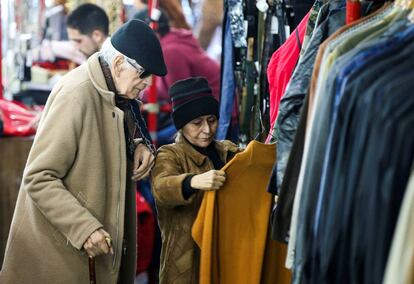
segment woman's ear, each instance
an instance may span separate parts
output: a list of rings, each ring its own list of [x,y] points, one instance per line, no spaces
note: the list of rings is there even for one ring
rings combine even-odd
[[[119,55],[118,55],[113,59],[112,64],[112,71],[115,76],[115,77],[119,77],[123,67],[122,66],[124,62],[124,60],[123,56]]]

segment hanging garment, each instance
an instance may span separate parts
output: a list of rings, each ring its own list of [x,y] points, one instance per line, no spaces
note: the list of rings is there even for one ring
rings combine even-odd
[[[327,204],[322,200],[325,200],[324,195],[328,192],[330,192],[326,190],[335,188],[335,196],[340,196],[339,194],[340,190],[338,188],[329,186],[324,186],[326,177],[331,177],[332,175],[328,173],[322,173],[322,180],[321,189],[319,189],[319,184],[310,182],[306,183],[305,190],[307,193],[316,190],[319,194],[317,193],[312,196],[308,194],[306,195],[313,199],[306,199],[304,200],[308,200],[306,207],[308,210],[312,210],[312,208],[316,208],[314,217],[314,221],[310,220],[310,224],[314,223],[313,228],[313,233],[316,243],[318,238],[316,232],[318,229],[318,224],[325,224],[324,221],[319,220],[322,211],[321,206]],[[351,70],[356,71],[356,67],[362,70],[364,70],[360,68],[368,68],[367,65],[356,66],[365,62],[370,57],[367,57],[371,54],[371,56],[376,55],[372,52],[382,52],[386,50],[386,47],[390,46],[390,42],[389,42],[379,46],[375,49],[371,49],[371,53],[364,52],[357,55],[352,52],[345,57],[336,63],[343,66],[341,62],[347,63],[352,62],[355,64],[349,64],[348,69],[350,72]],[[336,251],[336,248],[330,248],[326,250],[324,245],[323,249],[321,246],[320,250],[324,249],[322,254],[327,255],[327,251],[332,250],[332,252]],[[327,148],[326,152],[330,151],[331,146],[329,145],[334,145],[333,142],[328,142]],[[308,245],[309,245],[309,241],[308,237],[302,241]],[[332,121],[336,120],[335,111],[332,117]],[[341,72],[347,72],[347,68],[343,68]],[[315,160],[325,160],[322,158],[316,157]],[[320,136],[321,128],[322,127],[318,127],[319,131],[317,131]],[[324,168],[329,170],[329,166],[325,164]],[[354,166],[354,170],[358,170],[358,165]],[[316,188],[309,187],[311,183]],[[314,180],[317,179],[311,175],[310,177]],[[344,96],[344,99],[348,100],[348,96]],[[327,141],[331,141],[330,136],[329,135]],[[329,154],[325,154],[325,158],[330,156]],[[379,70],[378,76],[383,72]],[[336,74],[331,69],[331,74]],[[336,151],[334,150],[333,154],[336,156]],[[354,192],[350,188],[350,190],[346,192]],[[340,200],[341,204],[343,204],[344,200]],[[339,84],[338,79],[341,77],[337,77],[337,81]],[[313,215],[308,215],[307,220],[308,218]],[[358,50],[356,47],[353,51]],[[364,84],[368,84],[368,81],[364,83]],[[327,97],[324,101],[328,101]],[[332,125],[328,128],[332,129]],[[311,214],[310,212],[303,214]],[[333,232],[334,235],[338,232]],[[370,71],[371,70],[372,66],[370,66]],[[366,87],[362,89],[363,91]],[[315,169],[312,170],[315,172]],[[314,199],[315,197],[318,199]]]
[[[244,23],[243,4],[243,0],[227,0],[225,4],[227,4],[229,20],[231,32],[235,47],[247,47],[247,42],[246,40],[247,36],[247,30],[245,27]]]
[[[334,0],[325,5],[321,9],[319,19],[320,23],[315,30],[306,52],[300,58],[280,104],[278,117],[275,124],[276,136],[278,141],[277,154],[277,193],[280,189],[294,136],[296,131],[305,95],[308,91],[314,63],[317,51],[319,46],[328,36],[332,34],[344,24],[345,20],[345,3],[341,0]]]
[[[346,191],[353,192],[349,189],[358,188],[354,196],[346,193],[344,203],[347,213],[354,207],[354,213],[350,216],[346,215],[340,216],[341,224],[346,224],[349,219],[351,223],[347,226],[343,226],[346,231],[349,227],[350,236],[342,236],[342,240],[349,240],[352,245],[349,251],[354,262],[348,263],[342,253],[334,259],[345,263],[344,267],[351,267],[351,279],[360,279],[365,282],[377,283],[381,282],[401,201],[406,185],[413,158],[413,136],[410,132],[410,126],[414,124],[413,117],[414,101],[406,95],[413,89],[412,75],[412,65],[394,63],[397,68],[390,67],[387,71],[385,76],[379,75],[374,81],[378,80],[361,99],[356,102],[359,116],[354,118],[358,124],[362,122],[363,127],[358,130],[366,130],[362,132],[355,132],[350,129],[350,135],[355,134],[354,142],[351,146],[351,159],[359,165],[363,165],[358,176],[353,176],[352,168],[340,166],[335,172],[344,169],[344,175],[352,180],[347,184],[343,184],[343,176],[335,174],[334,185],[338,184]],[[363,154],[354,151],[356,144]],[[368,125],[368,132],[364,121],[371,121]],[[413,55],[405,59],[412,62]],[[370,112],[369,120],[364,112]],[[357,217],[362,211],[365,215]],[[350,201],[353,207],[348,208]],[[354,156],[358,154],[360,155],[360,159]],[[413,45],[409,48],[412,52]],[[359,240],[354,239],[361,236]],[[390,149],[389,145],[393,145]]]
[[[359,20],[345,26],[340,29],[336,32],[320,45],[318,53],[316,58],[310,87],[309,91],[309,95],[310,99],[308,108],[310,112],[312,111],[316,90],[317,84],[319,88],[323,86],[323,82],[326,81],[328,75],[328,71],[332,63],[327,61],[327,57],[334,48],[346,37],[352,32],[358,30],[361,26],[374,22],[380,18],[382,18],[390,12],[391,8],[387,4],[382,8]],[[320,89],[317,91],[320,93]]]
[[[414,172],[412,171],[408,185],[403,199],[403,203],[400,210],[398,221],[393,238],[392,245],[388,259],[383,284],[397,284],[414,283],[414,241],[414,193]]]
[[[227,175],[226,184],[218,191],[210,191],[205,194],[199,212],[192,229],[192,236],[201,250],[200,263],[200,284],[207,283],[290,283],[290,273],[282,267],[285,251],[282,244],[275,244],[268,240],[268,219],[272,201],[271,195],[266,192],[266,186],[275,156],[275,144],[263,144],[253,140],[247,147],[245,151],[236,155],[223,169]],[[272,263],[263,261],[273,259]]]
[[[354,72],[358,69],[361,69],[362,64],[366,64],[367,60],[372,60],[373,56],[378,55],[382,57],[386,56],[384,52],[387,48],[391,46],[389,41],[383,42],[381,46],[379,41],[375,41],[376,47],[369,49],[369,45],[365,50],[359,48],[355,48],[338,61],[332,69],[330,74],[338,74],[334,71],[337,69],[342,69],[341,74],[346,74],[346,72]],[[323,187],[326,182],[326,178],[331,175],[327,171],[327,164],[325,163],[322,174],[321,189],[320,193],[323,194]],[[333,109],[331,126],[327,127],[327,129],[332,129],[334,122],[337,118],[336,106],[339,96],[337,95],[337,99],[335,99],[335,106]],[[336,79],[336,89],[344,88],[344,86],[341,87],[339,86],[344,84],[344,80],[340,80],[342,75],[339,75]],[[331,151],[332,141],[328,135],[327,139],[328,143],[325,157],[329,157],[329,152]],[[317,211],[319,211],[319,207],[321,204],[321,200],[318,200],[318,206]],[[353,64],[348,64],[348,67],[343,65],[353,61]],[[382,64],[386,69],[387,63],[383,62]],[[396,50],[395,46],[392,50]],[[328,101],[327,97],[324,101]],[[330,121],[329,118],[325,120]],[[381,71],[377,74],[380,75]],[[359,50],[359,54],[354,52],[358,52]],[[317,185],[319,186],[319,182]]]
[[[221,92],[220,99],[220,114],[219,123],[216,135],[217,140],[222,140],[226,139],[231,121],[232,115],[233,105],[234,107],[235,87],[234,68],[233,66],[234,62],[233,45],[232,36],[230,26],[230,16],[228,12],[226,12],[225,31],[224,29],[223,41],[222,68]]]
[[[309,93],[305,98],[303,109],[292,146],[292,150],[289,157],[285,172],[285,176],[282,182],[278,198],[277,204],[273,210],[272,215],[272,238],[286,243],[290,239],[289,245],[290,249],[288,258],[287,267],[292,267],[293,251],[293,245],[295,242],[296,232],[295,234],[296,225],[290,230],[294,203],[302,161],[305,141],[305,135],[309,113],[312,108],[312,104],[316,86],[316,79],[319,73],[323,53],[328,44],[347,30],[358,25],[362,21],[366,21],[367,18],[375,16],[374,14],[364,19],[341,28],[321,44],[315,61]],[[272,180],[273,184],[269,185],[269,193],[276,189],[275,181],[276,177],[272,175]],[[274,169],[272,174],[276,174]],[[300,188],[298,191],[300,196]]]
[[[310,11],[309,19],[307,25],[302,45],[302,49],[300,55],[302,56],[306,50],[309,45],[309,42],[317,25],[318,25],[318,19],[319,13],[323,5],[324,6],[328,1],[326,0],[318,0],[314,2]]]
[[[391,149],[404,149],[405,155],[399,156],[400,164],[393,164],[393,158],[401,154],[395,151],[389,151],[390,141],[384,138],[393,137],[394,143],[397,131],[384,136],[384,125],[400,125],[395,121],[384,120],[378,123],[378,134],[373,138],[374,129],[371,121],[376,121],[384,106],[394,101],[401,111],[409,105],[406,97],[397,102],[397,94],[408,93],[410,81],[402,79],[409,71],[410,52],[414,47],[408,43],[413,40],[411,28],[406,28],[406,22],[398,22],[398,16],[387,20],[383,18],[378,21],[377,30],[371,25],[359,31],[353,26],[352,35],[338,46],[343,50],[336,50],[338,54],[352,50],[336,60],[329,73],[324,95],[332,94],[332,98],[326,97],[320,101],[332,106],[332,110],[327,112],[320,108],[316,98],[315,103],[316,114],[332,113],[328,116],[328,132],[335,120],[335,142],[329,137],[325,156],[319,151],[309,150],[306,161],[312,161],[311,154],[318,160],[330,157],[332,163],[323,167],[331,170],[322,176],[322,188],[318,192],[319,184],[311,187],[309,180],[302,181],[305,186],[301,202],[301,214],[298,221],[300,224],[296,249],[302,256],[296,259],[302,277],[308,277],[304,271],[311,274],[311,283],[351,283],[363,281],[370,283],[380,283],[389,243],[388,239],[393,230],[393,216],[398,208],[398,198],[404,185],[404,173],[411,164],[409,147],[411,136],[396,136],[405,141],[402,145]],[[369,109],[367,99],[373,100],[378,92],[390,96],[388,103],[382,102],[377,110],[370,112],[370,119],[366,115]],[[325,128],[315,125],[315,139],[308,139],[312,143],[316,143]],[[381,188],[382,194],[374,198],[372,190],[376,185]],[[362,168],[364,157],[371,157],[372,162]],[[382,157],[386,152],[394,152],[396,156]],[[363,38],[376,41],[358,44]],[[368,136],[372,143],[369,147],[364,144]],[[378,80],[384,73],[388,73],[386,79]],[[406,115],[402,122],[406,124],[410,117]],[[373,82],[377,82],[376,89],[371,90]],[[390,115],[399,111],[395,108],[393,112],[386,110]],[[337,114],[331,111],[337,109],[342,110]],[[394,172],[397,168],[399,174],[397,179]],[[359,208],[359,213],[353,212],[353,208]],[[309,248],[313,243],[317,244],[315,253],[315,247]],[[314,171],[314,166],[304,168]],[[387,163],[378,162],[379,157]],[[384,23],[393,25],[385,28]],[[380,39],[372,38],[382,34]],[[350,242],[356,247],[349,248]],[[310,173],[309,177],[319,177]],[[371,124],[363,127],[364,122]],[[393,188],[392,193],[386,189]],[[314,215],[315,220],[308,219]],[[395,78],[401,79],[395,83]],[[385,171],[387,175],[379,173]],[[366,208],[370,209],[366,215]],[[405,31],[399,31],[404,27]]]
[[[308,126],[306,131],[301,168],[299,175],[294,201],[291,221],[290,238],[288,249],[288,255],[287,264],[290,268],[295,257],[294,250],[296,242],[298,223],[301,222],[300,234],[306,232],[306,236],[310,236],[310,225],[304,221],[304,216],[308,216],[307,218],[311,224],[313,214],[312,209],[315,208],[317,193],[322,166],[324,149],[328,134],[331,109],[329,108],[332,104],[328,97],[322,99],[318,98],[323,94],[327,93],[323,87],[319,87],[314,99],[313,97],[312,88],[309,96],[308,121],[303,127]],[[366,18],[361,21],[345,27],[340,30],[326,41],[326,46],[322,43],[319,53],[323,53],[317,57],[324,58],[328,56],[324,53],[329,53],[346,38],[355,35],[357,32],[373,22],[379,20],[383,15],[381,11],[377,15]],[[325,84],[327,80],[328,69],[325,70],[326,59],[314,66],[317,68],[321,65],[319,69],[318,82]],[[313,104],[318,105],[318,111],[313,112]],[[309,237],[305,240],[301,240],[301,244],[309,242]],[[303,207],[299,206],[302,203],[307,205]],[[301,250],[299,254],[306,253]],[[299,218],[299,207],[301,210]]]
[[[271,226],[271,235],[272,239],[284,242],[289,243],[289,231],[291,222],[291,218],[297,183],[301,162],[303,150],[303,144],[305,133],[305,127],[307,116],[308,97],[305,97],[304,109],[299,122],[298,129],[295,135],[295,139],[292,145],[292,150],[287,164],[285,176],[278,196],[277,202],[272,211]],[[274,169],[272,170],[272,182],[275,180]],[[276,188],[273,184],[272,188]],[[269,182],[269,188],[271,187]]]
[[[414,123],[412,113],[414,106],[411,98],[403,97],[403,93],[394,92],[395,89],[399,89],[407,94],[411,92],[413,87],[412,81],[413,75],[412,64],[397,74],[399,78],[389,85],[385,84],[388,81],[383,80],[384,91],[384,95],[392,94],[394,101],[398,96],[401,98],[386,117],[382,116],[382,122],[385,128],[395,128],[396,132],[383,132],[387,137],[382,144],[381,154],[388,150],[388,145],[394,144],[395,148],[391,149],[388,156],[381,157],[378,162],[383,164],[387,164],[387,166],[379,168],[375,175],[372,175],[374,168],[370,169],[373,165],[372,163],[364,168],[364,175],[368,178],[371,174],[373,178],[378,179],[379,190],[374,194],[366,195],[364,199],[371,202],[367,205],[361,204],[359,208],[370,206],[374,210],[365,216],[369,222],[363,222],[354,230],[365,236],[366,249],[368,253],[363,266],[357,266],[357,271],[361,271],[361,267],[368,267],[364,272],[364,279],[368,279],[372,281],[382,281],[383,275],[400,206],[402,197],[405,189],[410,166],[413,160],[413,154],[412,150],[414,146],[412,134],[404,135],[412,130],[410,128]],[[376,139],[381,139],[383,127],[377,124],[376,127]],[[353,255],[358,255],[359,245],[353,237],[352,243],[358,245],[352,248]],[[386,109],[390,106],[389,102],[383,101],[379,104],[385,103]],[[381,113],[381,105],[377,105],[378,113]],[[369,147],[376,145],[372,139]],[[377,91],[382,89],[377,85]],[[362,221],[354,218],[354,221]],[[408,60],[413,60],[412,56]],[[373,160],[374,163],[379,160]],[[372,202],[376,203],[371,206]]]
[[[280,101],[293,72],[298,60],[305,31],[310,13],[308,13],[302,20],[299,25],[282,46],[275,52],[273,54],[270,60],[267,70],[267,75],[269,84],[270,98],[270,124],[272,129],[276,119]]]
[[[412,163],[413,151],[413,135],[397,134],[402,131],[409,131],[409,125],[414,123],[412,114],[413,100],[408,100],[407,95],[412,86],[412,75],[407,64],[404,69],[398,70],[399,78],[387,76],[388,78],[376,78],[382,83],[376,85],[371,94],[371,87],[354,105],[355,115],[351,121],[345,117],[345,125],[350,125],[342,135],[347,135],[339,140],[338,159],[334,165],[334,177],[332,187],[336,191],[325,201],[329,206],[326,213],[328,217],[326,226],[320,229],[318,242],[322,242],[328,239],[328,232],[330,242],[324,245],[321,255],[321,272],[317,275],[322,275],[328,282],[343,283],[381,283],[390,243],[402,195],[405,188],[409,169]],[[348,175],[354,168],[346,164],[353,160],[361,166],[359,178]],[[362,155],[354,150],[359,143],[358,152],[363,150]],[[369,122],[368,129],[365,124],[365,120]],[[339,232],[348,232],[343,235]],[[343,159],[345,154],[348,159]],[[359,154],[360,158],[355,157]],[[394,107],[390,108],[393,103]]]

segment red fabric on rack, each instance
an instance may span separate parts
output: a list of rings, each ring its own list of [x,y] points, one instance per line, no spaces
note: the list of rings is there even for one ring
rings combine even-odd
[[[6,99],[0,99],[0,120],[4,126],[0,130],[0,136],[27,136],[34,135],[36,132],[41,113],[41,111],[35,111],[31,110],[22,104],[18,102],[5,100]]]
[[[347,0],[346,3],[346,23],[347,25],[352,23],[352,22],[356,21],[361,18],[361,2],[359,1],[352,0]]]
[[[137,190],[136,197],[137,225],[137,243],[139,254],[138,252],[136,273],[137,275],[142,272],[145,271],[149,268],[152,258],[154,245],[155,235],[155,216],[153,211],[150,205],[141,194]]]
[[[298,60],[300,52],[300,47],[297,40],[296,29],[299,34],[300,43],[302,43],[304,37],[309,16],[309,12],[302,20],[295,30],[291,34],[285,43],[278,48],[273,54],[268,65],[267,74],[269,83],[270,99],[270,119],[271,127],[272,129],[276,119],[280,102]]]

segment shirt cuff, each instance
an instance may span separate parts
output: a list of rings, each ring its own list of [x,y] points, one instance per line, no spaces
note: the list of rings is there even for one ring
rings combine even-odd
[[[193,194],[197,192],[197,189],[192,188],[191,185],[191,179],[192,179],[194,175],[189,175],[183,180],[182,187],[182,193],[185,200],[189,200],[187,199],[193,195]]]

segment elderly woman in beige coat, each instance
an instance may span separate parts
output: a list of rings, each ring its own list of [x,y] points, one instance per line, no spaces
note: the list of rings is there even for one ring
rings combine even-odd
[[[204,191],[219,189],[225,181],[225,173],[219,169],[238,152],[238,147],[229,141],[218,141],[214,140],[218,124],[219,111],[218,103],[211,94],[211,90],[206,79],[201,77],[196,77],[176,82],[170,89],[169,94],[172,100],[173,111],[172,115],[174,124],[179,131],[175,143],[161,147],[157,154],[155,165],[151,173],[153,194],[155,198],[162,238],[162,245],[160,275],[160,283],[198,283],[199,261],[199,250],[191,236],[191,228],[199,210]]]
[[[131,178],[140,179],[148,173],[152,165],[153,158],[150,141],[140,119],[135,100],[139,92],[148,85],[148,74],[166,75],[166,71],[159,41],[145,23],[135,20],[124,24],[104,45],[101,51],[91,56],[87,62],[69,73],[55,86],[48,100],[26,165],[8,240],[4,261],[0,274],[0,284],[33,283],[76,284],[89,282],[88,255],[96,258],[96,275],[98,283],[133,283],[136,264],[135,190]],[[134,131],[142,137],[135,141]]]

